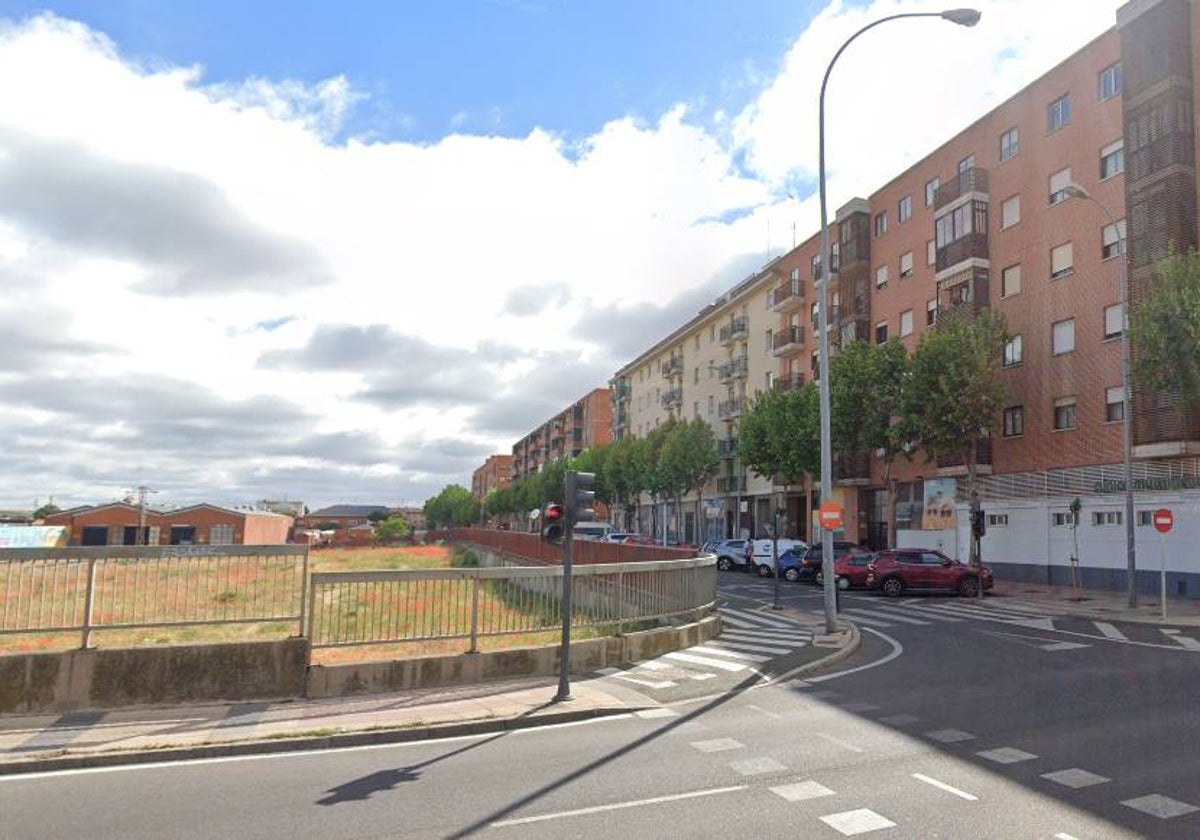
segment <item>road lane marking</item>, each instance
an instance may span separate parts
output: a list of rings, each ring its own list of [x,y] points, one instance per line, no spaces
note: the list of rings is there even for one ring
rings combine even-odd
[[[772,627],[787,630],[795,630],[798,626],[797,622],[781,616],[768,614],[757,611],[732,608],[728,608],[722,612],[722,616],[729,615],[748,621],[756,621],[762,626]]]
[[[697,656],[692,654],[681,652],[671,652],[664,655],[667,658],[684,662],[706,666],[732,672],[738,672],[746,669],[748,666],[738,663],[732,663],[725,660],[720,660],[709,657]]]
[[[1041,774],[1042,778],[1070,788],[1077,789],[1107,782],[1111,779],[1077,768],[1069,769]]]
[[[933,778],[919,773],[915,773],[911,776],[918,780],[943,790],[968,801],[977,801],[978,797]]]
[[[653,689],[659,689],[673,687],[677,684],[671,681],[656,681],[641,679],[629,675],[617,668],[605,668],[598,671],[602,675],[614,678]]]
[[[1008,747],[982,751],[975,753],[979,756],[1000,764],[1009,764],[1036,759],[1038,756],[1019,749]]]
[[[1090,645],[1072,642],[1058,642],[1039,646],[1041,650],[1053,652],[1086,648]]]
[[[727,656],[747,660],[751,662],[768,662],[773,657],[758,655],[753,653],[745,652],[745,649],[739,649],[735,646],[729,645],[729,649],[723,649],[715,646],[711,643],[707,645],[694,647],[689,650],[706,655]],[[789,651],[783,651],[784,654]]]
[[[860,753],[864,752],[864,749],[848,743],[828,734],[819,732],[814,734],[823,739],[838,746],[853,752]]]
[[[726,610],[722,609],[720,612],[722,625],[729,624],[738,627],[749,629],[755,629],[759,630],[764,629],[759,625],[753,624],[749,622],[741,620],[727,614]]]
[[[952,729],[942,729],[923,733],[926,737],[944,743],[951,743],[974,739],[975,735],[960,730]]]
[[[857,623],[885,627],[893,627],[894,625],[890,620],[888,621],[872,617],[853,614],[859,611],[845,610],[839,611],[852,616]]]
[[[768,788],[774,793],[789,802],[804,801],[834,795],[834,791],[812,780],[807,780],[800,782]]]
[[[904,624],[928,626],[930,622],[922,620],[908,617],[904,617],[890,612],[884,612],[876,610],[856,609],[844,609],[840,612],[856,617],[865,616],[869,618],[874,618],[897,622]]]
[[[656,797],[584,808],[500,821],[491,823],[489,827],[496,828],[523,825],[556,819],[600,813],[649,805],[717,795],[746,789],[746,784]]]
[[[851,836],[896,826],[895,823],[869,809],[858,809],[856,810],[823,816],[819,819],[845,836]]]
[[[1187,803],[1159,794],[1152,794],[1133,799],[1122,801],[1121,804],[1142,812],[1165,820],[1191,813],[1200,809]]]
[[[754,632],[739,630],[723,630],[718,638],[728,638],[733,640],[777,645],[782,644],[803,643],[809,641],[812,637],[812,632],[785,633],[765,632]]]
[[[637,717],[645,719],[653,719],[679,716],[679,713],[670,708],[662,707],[660,708],[646,709],[635,712]]]
[[[706,646],[724,646],[734,649],[750,652],[765,653],[771,655],[783,655],[805,646],[805,642],[794,642],[789,646],[783,646],[779,644],[767,644],[735,638],[728,638],[724,635],[706,643]]]
[[[1093,621],[1093,623],[1103,636],[1109,639],[1120,641],[1127,641],[1128,637],[1110,623],[1098,621]]]
[[[868,627],[863,630],[879,637],[891,645],[892,649],[887,655],[871,663],[816,677],[811,677],[801,681],[806,684],[812,684],[842,677],[886,664],[903,654],[903,646],[896,640],[874,629]]]
[[[736,772],[743,776],[750,776],[783,771],[787,769],[785,765],[772,758],[766,757],[755,758],[731,762],[729,766]]]
[[[708,753],[732,750],[744,748],[745,745],[733,739],[727,738],[721,738],[694,742],[690,742],[690,746],[704,753]]]
[[[1165,628],[1160,630],[1168,638],[1177,643],[1184,648],[1190,650],[1200,650],[1200,641],[1189,637],[1178,635],[1181,632],[1177,629]]]
[[[902,616],[910,617],[915,613],[926,619],[948,623],[959,623],[966,619],[952,616],[944,612],[927,609],[895,607],[888,605],[878,604],[871,607],[874,612],[891,617]]]

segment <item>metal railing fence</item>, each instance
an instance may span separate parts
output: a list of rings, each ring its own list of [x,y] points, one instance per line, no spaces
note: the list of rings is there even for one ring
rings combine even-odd
[[[551,631],[561,627],[560,604],[564,569],[554,566],[510,566],[506,567],[312,574],[307,633],[313,648],[465,639],[470,652],[478,651],[479,639]],[[696,617],[715,608],[716,584],[715,558],[710,556],[677,560],[576,566],[572,575],[573,628],[613,627],[618,634],[628,625],[641,622]]]
[[[270,546],[77,547],[73,548],[0,549],[0,635],[80,631],[82,647],[88,647],[92,631],[157,627],[294,621],[299,631],[305,624],[305,583],[307,576],[307,546]]]

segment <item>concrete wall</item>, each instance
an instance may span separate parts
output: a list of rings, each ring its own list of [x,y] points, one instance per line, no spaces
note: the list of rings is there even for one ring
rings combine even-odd
[[[466,684],[491,679],[554,675],[558,673],[560,648],[557,644],[535,647],[403,660],[310,667],[307,697],[319,698],[398,691]],[[571,673],[587,673],[603,668],[654,657],[670,651],[692,646],[714,638],[720,631],[719,618],[714,615],[695,623],[675,628],[662,628],[615,637],[582,640],[571,644]]]
[[[0,657],[0,713],[62,712],[141,705],[303,697],[308,644],[306,639],[295,638],[282,641],[126,649],[94,649]]]

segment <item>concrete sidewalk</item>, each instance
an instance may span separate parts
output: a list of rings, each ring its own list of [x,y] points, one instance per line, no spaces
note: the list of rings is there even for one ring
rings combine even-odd
[[[1128,607],[1126,593],[1106,590],[1090,590],[997,580],[994,589],[988,592],[988,598],[1021,603],[1044,611],[1049,615],[1075,616],[1093,619],[1187,626],[1200,626],[1200,601],[1178,598],[1167,598],[1167,620],[1163,622],[1159,596],[1139,593],[1137,607]]]

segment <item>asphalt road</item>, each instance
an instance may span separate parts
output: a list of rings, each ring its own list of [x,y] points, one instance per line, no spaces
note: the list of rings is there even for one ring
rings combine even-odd
[[[1151,627],[1038,618],[996,598],[979,606],[938,598],[891,601],[851,595],[842,606],[863,622],[863,648],[827,673],[744,692],[676,702],[650,712],[584,724],[454,740],[353,750],[0,779],[0,835],[6,838],[425,837],[806,837],[1087,838],[1200,836],[1200,716],[1196,702],[1200,652]],[[728,609],[747,610],[771,596],[770,583],[723,575],[722,598]],[[784,615],[802,619],[820,608],[816,589],[787,587]]]

